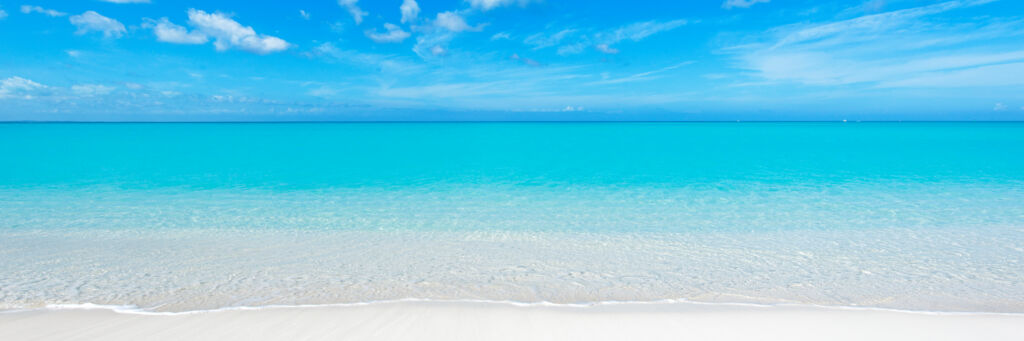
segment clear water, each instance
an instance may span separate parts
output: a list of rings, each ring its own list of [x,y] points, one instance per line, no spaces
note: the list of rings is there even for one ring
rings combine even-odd
[[[179,311],[244,305],[341,303],[407,298],[580,302],[679,299],[714,302],[802,303],[935,310],[1024,312],[1024,123],[319,123],[315,124],[0,124],[0,309],[63,303],[134,305],[145,309]]]

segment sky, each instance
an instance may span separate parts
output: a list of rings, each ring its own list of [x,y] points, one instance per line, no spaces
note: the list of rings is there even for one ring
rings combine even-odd
[[[1024,0],[861,0],[851,1],[805,0],[578,1],[534,0],[373,0],[239,1],[101,0],[35,1],[0,0],[0,121],[204,121],[579,120],[1024,120]]]

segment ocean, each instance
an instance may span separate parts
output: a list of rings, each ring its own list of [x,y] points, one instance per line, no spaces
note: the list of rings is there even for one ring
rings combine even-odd
[[[936,311],[1024,312],[1024,123],[810,123],[565,123],[0,123],[0,310],[87,304],[124,306],[146,311],[194,311],[246,306],[343,304],[406,299],[506,301],[561,304],[676,300],[713,303],[800,304]]]

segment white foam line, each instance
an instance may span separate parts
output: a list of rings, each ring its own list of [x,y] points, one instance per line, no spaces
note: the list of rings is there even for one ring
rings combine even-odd
[[[586,308],[601,306],[626,305],[694,305],[769,308],[804,308],[826,310],[874,311],[924,315],[957,316],[1024,316],[1024,312],[968,312],[913,310],[877,307],[853,306],[836,306],[812,304],[799,304],[791,303],[769,304],[729,302],[703,302],[684,299],[670,299],[647,301],[604,301],[581,303],[556,303],[547,301],[527,302],[504,300],[459,299],[453,300],[418,298],[399,299],[344,303],[252,306],[237,306],[212,309],[175,312],[158,312],[131,305],[103,305],[90,303],[72,304],[51,304],[41,308],[17,309],[0,311],[0,314],[30,311],[53,310],[108,310],[114,313],[159,316],[174,316],[239,311],[251,311],[269,309],[353,307],[402,303],[484,304],[523,307]]]

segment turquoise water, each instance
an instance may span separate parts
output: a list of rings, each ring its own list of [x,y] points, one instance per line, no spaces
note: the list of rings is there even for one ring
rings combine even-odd
[[[432,185],[591,186],[671,186],[710,185],[726,182],[754,182],[766,184],[844,184],[856,182],[914,182],[1017,183],[1024,179],[1024,123],[467,123],[390,123],[382,124],[0,124],[0,149],[5,154],[0,164],[0,188],[107,186],[129,189],[171,188],[212,189],[218,188],[313,189],[372,186],[399,187]]]
[[[682,299],[716,302],[801,303],[963,311],[1024,311],[1024,123],[503,123],[11,124],[0,126],[0,309],[72,303],[135,305],[145,309],[178,311],[243,305],[335,303],[410,298],[577,302]]]

